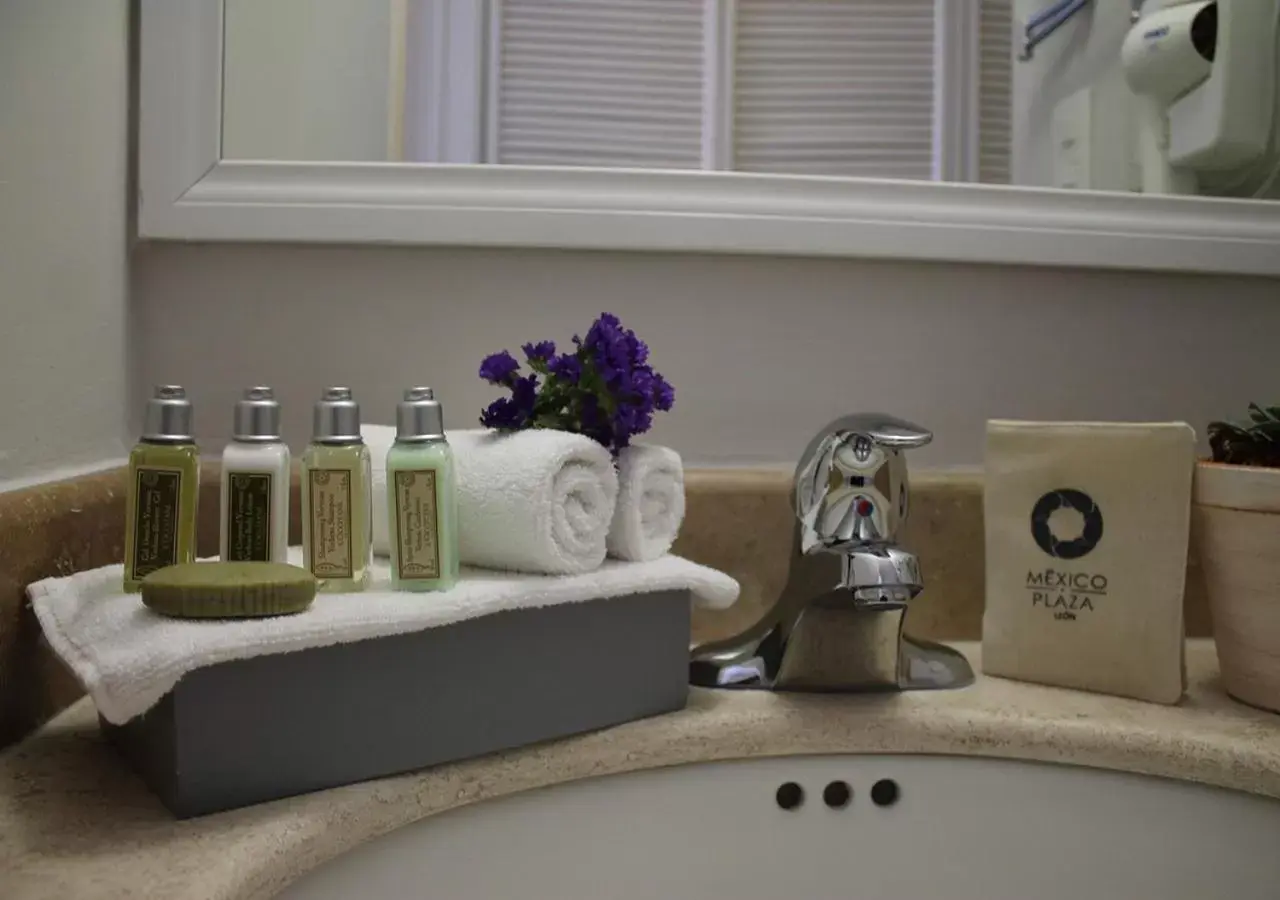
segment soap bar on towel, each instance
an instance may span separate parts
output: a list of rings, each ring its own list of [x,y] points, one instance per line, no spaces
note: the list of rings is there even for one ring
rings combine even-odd
[[[1087,423],[992,421],[988,423],[985,467],[986,599],[983,627],[983,671],[989,674],[1170,704],[1178,702],[1185,690],[1183,605],[1195,447],[1195,432],[1184,423]]]
[[[607,541],[609,557],[634,561],[648,561],[666,554],[676,541],[685,512],[685,495],[682,462],[679,454],[669,448],[656,445],[633,445],[622,450],[617,459],[619,494]]]
[[[596,570],[605,559],[607,538],[618,493],[617,476],[610,451],[583,435],[548,429],[535,429],[505,434],[488,430],[457,430],[446,433],[454,451],[458,491],[459,558],[463,565],[542,574],[577,574]],[[386,454],[395,437],[394,427],[366,425],[360,429],[373,458],[374,553],[386,557],[390,552],[385,463]]]

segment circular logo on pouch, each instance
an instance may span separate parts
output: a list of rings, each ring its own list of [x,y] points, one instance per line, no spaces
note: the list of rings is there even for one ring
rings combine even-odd
[[[1071,489],[1058,489],[1044,494],[1034,506],[1031,516],[1031,533],[1037,545],[1050,556],[1062,559],[1078,559],[1092,551],[1100,542],[1103,532],[1103,518],[1100,510],[1092,498],[1082,491]],[[1083,527],[1078,535],[1055,535],[1050,519],[1059,509],[1069,509],[1078,512],[1083,518]]]

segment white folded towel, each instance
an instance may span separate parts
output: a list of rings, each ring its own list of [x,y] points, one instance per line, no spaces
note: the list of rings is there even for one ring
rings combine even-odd
[[[731,605],[738,596],[738,583],[725,574],[670,555],[648,563],[606,562],[598,571],[582,575],[555,577],[464,569],[457,587],[430,595],[390,591],[388,563],[375,560],[371,589],[358,594],[323,594],[302,614],[268,618],[217,621],[170,619],[146,609],[137,594],[121,594],[123,567],[119,564],[30,584],[27,592],[50,646],[73,670],[107,721],[120,724],[146,711],[168,693],[185,673],[217,663],[425,630],[498,612],[669,590],[690,590],[695,606],[717,609]],[[290,562],[301,562],[301,548],[290,548]]]
[[[596,570],[605,558],[607,537],[618,493],[617,476],[609,450],[585,436],[554,430],[537,429],[505,434],[487,430],[449,430],[447,437],[454,450],[458,481],[460,561],[465,565],[544,574],[575,574]],[[387,426],[364,425],[361,431],[373,457],[374,553],[383,557],[390,554],[385,465],[386,452],[394,441],[395,429]]]
[[[672,449],[655,445],[633,445],[621,451],[617,459],[619,493],[607,541],[608,556],[633,561],[648,561],[664,555],[670,550],[678,534],[685,512],[684,478],[681,457]]]

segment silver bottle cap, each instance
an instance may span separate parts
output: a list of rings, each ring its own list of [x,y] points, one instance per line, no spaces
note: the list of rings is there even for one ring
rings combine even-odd
[[[242,399],[236,403],[234,414],[233,439],[240,442],[263,443],[280,441],[280,407],[271,387],[258,386],[245,389]]]
[[[313,416],[313,441],[321,443],[338,444],[354,444],[361,443],[359,405],[353,400],[351,388],[342,387],[330,387],[325,390],[320,401],[315,404]]]
[[[193,441],[192,425],[193,411],[191,402],[187,397],[185,389],[177,385],[156,386],[152,399],[148,400],[145,412],[143,432],[141,436],[143,441],[159,443],[188,443]]]
[[[418,442],[440,440],[445,438],[441,403],[435,399],[433,390],[429,387],[414,387],[405,390],[403,400],[397,405],[397,441]]]

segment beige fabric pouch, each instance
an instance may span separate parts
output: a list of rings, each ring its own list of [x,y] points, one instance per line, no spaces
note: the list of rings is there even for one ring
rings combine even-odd
[[[1178,702],[1185,689],[1183,608],[1195,442],[1194,429],[1183,423],[1083,423],[992,420],[988,423],[985,466],[986,600],[983,628],[983,671],[989,674],[1170,704]]]

